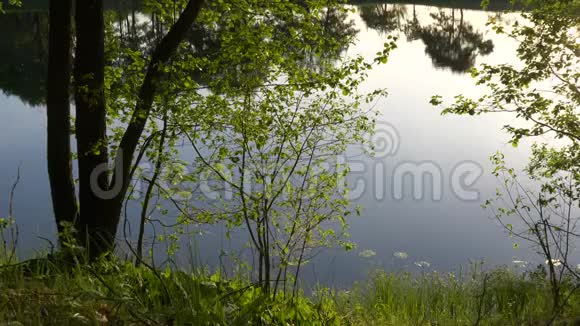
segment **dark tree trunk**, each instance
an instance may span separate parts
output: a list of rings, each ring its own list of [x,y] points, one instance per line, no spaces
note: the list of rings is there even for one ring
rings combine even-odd
[[[162,65],[168,63],[171,57],[176,51],[180,43],[186,36],[192,25],[195,21],[203,5],[204,0],[190,0],[177,21],[156,47],[151,60],[148,66],[147,72],[139,93],[137,104],[130,123],[121,141],[117,155],[115,159],[115,169],[112,188],[120,190],[118,194],[112,201],[110,209],[111,217],[115,217],[114,226],[118,224],[123,202],[127,192],[131,178],[130,172],[132,166],[133,156],[143,132],[146,123],[149,117],[157,87],[158,80],[161,73],[160,69]]]
[[[76,131],[78,158],[79,178],[80,217],[77,226],[80,241],[88,250],[89,258],[93,259],[103,253],[112,250],[116,228],[115,219],[108,214],[107,207],[106,192],[109,186],[107,169],[108,159],[106,136],[106,109],[104,87],[104,27],[103,0],[76,0],[75,24],[77,40],[74,70],[75,84],[76,121]]]
[[[77,241],[86,248],[91,260],[113,249],[121,211],[131,177],[130,172],[134,154],[152,107],[161,65],[167,63],[199,14],[204,0],[190,0],[177,21],[155,49],[139,94],[139,99],[132,119],[122,139],[115,161],[115,174],[109,183],[108,162],[106,108],[104,85],[104,29],[103,0],[76,0],[75,7],[76,47],[74,67],[74,96],[76,107],[76,136],[77,140],[80,214],[77,205],[71,165],[69,87],[71,71],[70,64],[71,50],[71,0],[51,0],[50,57],[47,100],[48,122],[48,164],[55,215],[59,224],[63,221],[73,222],[78,232]]]
[[[53,209],[59,233],[63,231],[63,222],[74,225],[78,212],[72,169],[70,137],[71,132],[70,115],[70,95],[69,91],[71,75],[72,0],[51,0],[49,11],[49,54],[46,103],[47,107],[47,158],[49,179],[51,190]]]

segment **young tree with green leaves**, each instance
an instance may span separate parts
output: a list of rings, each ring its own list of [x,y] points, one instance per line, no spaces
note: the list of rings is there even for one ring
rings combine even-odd
[[[523,138],[537,139],[532,148],[532,155],[525,171],[528,178],[537,185],[537,190],[526,186],[514,170],[507,165],[501,152],[491,157],[496,166],[494,174],[502,180],[503,189],[498,191],[498,197],[485,203],[487,207],[499,201],[498,207],[494,209],[495,215],[510,234],[535,245],[546,260],[552,287],[554,314],[558,313],[564,304],[566,295],[560,292],[560,284],[564,279],[564,272],[580,281],[578,272],[568,259],[580,236],[575,230],[579,220],[580,194],[580,2],[576,0],[559,0],[539,1],[515,1],[526,9],[510,27],[492,19],[490,23],[497,33],[505,34],[519,42],[517,53],[520,63],[516,64],[486,65],[472,71],[473,77],[477,79],[477,84],[488,88],[489,92],[476,100],[459,95],[453,105],[443,110],[443,114],[476,115],[494,113],[513,113],[518,120],[503,127],[511,136],[511,143],[516,147]],[[432,100],[432,104],[441,104],[441,97],[435,96]]]
[[[207,122],[192,129],[198,118],[183,117],[179,124],[194,150],[198,164],[192,175],[195,185],[206,182],[209,187],[196,192],[192,200],[209,203],[210,207],[204,213],[224,220],[229,229],[242,228],[248,233],[257,268],[257,281],[266,293],[275,293],[279,290],[295,289],[301,266],[307,263],[311,250],[338,245],[348,250],[353,246],[346,240],[348,224],[345,219],[351,214],[352,208],[348,199],[348,187],[344,179],[349,169],[346,160],[340,160],[348,145],[365,142],[364,136],[373,132],[375,112],[363,106],[385,93],[381,89],[365,95],[358,94],[357,90],[371,64],[357,58],[334,67],[328,67],[311,76],[316,82],[309,83],[291,76],[271,75],[272,81],[282,78],[286,82],[272,86],[263,86],[235,94],[224,94],[207,97],[200,106]],[[391,42],[375,62],[383,61],[395,44]]]
[[[154,183],[160,198],[177,212],[176,232],[181,235],[186,224],[224,222],[230,230],[241,228],[248,232],[250,243],[256,254],[257,281],[266,292],[275,292],[288,285],[294,267],[294,281],[312,249],[339,244],[350,247],[341,237],[347,226],[344,219],[352,209],[346,199],[347,188],[343,183],[347,168],[346,163],[333,161],[349,144],[361,142],[363,134],[371,132],[374,121],[372,113],[362,108],[363,104],[385,93],[381,90],[362,96],[356,91],[372,65],[358,56],[339,64],[340,53],[354,38],[349,28],[337,28],[342,20],[329,21],[347,10],[341,7],[305,5],[289,2],[278,4],[275,13],[269,8],[256,10],[253,17],[248,17],[234,7],[225,16],[201,15],[198,23],[218,28],[204,31],[215,43],[216,51],[199,55],[200,47],[184,46],[177,54],[180,65],[166,68],[172,78],[164,80],[154,115],[164,123],[152,120],[147,131],[161,143],[174,143],[185,138],[195,155],[193,159],[184,158],[174,151],[164,149],[160,151],[144,149],[155,142],[144,141],[141,153],[152,161],[160,162],[146,178],[145,202],[150,203],[151,190]],[[199,187],[207,182],[227,192],[228,200],[221,199],[212,202]],[[383,52],[378,53],[375,63],[384,62],[395,43],[388,42]],[[139,228],[153,220],[145,204]],[[112,74],[120,76],[131,70],[139,71],[142,63],[135,59],[132,67]],[[138,256],[142,256],[143,244],[141,230],[136,250]],[[248,30],[227,28],[222,26],[251,26]],[[119,84],[121,94],[132,94],[123,85]],[[124,106],[119,100],[119,110]],[[171,244],[170,253],[176,248]],[[127,99],[122,95],[114,98]]]
[[[175,150],[151,151],[148,144],[174,144],[185,135],[174,127],[186,117],[200,116],[200,103],[212,99],[211,94],[226,95],[232,98],[267,85],[272,86],[280,81],[270,78],[282,72],[294,81],[305,85],[321,83],[316,72],[343,48],[345,38],[352,34],[352,29],[342,29],[336,14],[344,12],[339,1],[218,1],[205,4],[201,1],[145,1],[144,10],[151,13],[154,36],[148,44],[136,40],[124,44],[114,31],[121,29],[104,15],[101,1],[77,1],[75,16],[76,45],[74,62],[75,128],[79,173],[77,200],[72,175],[70,145],[67,135],[74,131],[67,124],[66,88],[60,82],[50,94],[49,123],[49,156],[61,158],[49,164],[53,202],[57,224],[76,228],[76,241],[87,249],[91,259],[112,250],[122,210],[132,186],[138,163],[145,157],[153,161],[167,155],[177,155]],[[61,62],[52,64],[51,80],[66,79],[67,69],[57,73],[71,49],[54,47],[50,57]],[[54,3],[53,32],[65,40],[72,31],[67,25],[66,17]],[[167,120],[167,133],[160,132],[160,123]],[[197,124],[210,129],[214,127],[200,120]],[[131,26],[130,38],[139,32]],[[351,72],[336,70],[334,74],[347,74]],[[113,164],[112,173],[108,172],[108,164]],[[142,220],[147,220],[148,214],[142,213]],[[334,75],[335,79],[349,77]]]

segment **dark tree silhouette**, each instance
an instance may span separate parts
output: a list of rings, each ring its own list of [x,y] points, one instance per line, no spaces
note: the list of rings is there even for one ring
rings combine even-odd
[[[71,133],[70,110],[70,89],[72,54],[72,0],[63,0],[61,1],[51,1],[49,13],[51,23],[49,33],[49,54],[46,105],[47,113],[47,153],[48,171],[51,190],[53,208],[59,233],[65,230],[65,222],[71,226],[76,223],[78,211],[72,168],[72,160],[70,138]]]
[[[363,5],[359,7],[359,12],[361,17],[367,26],[377,31],[382,34],[388,34],[392,32],[401,30],[407,13],[406,5],[382,3],[383,4]]]
[[[105,23],[103,9],[103,0],[76,0],[75,8],[76,50],[74,64],[74,72],[75,82],[73,86],[76,109],[76,130],[79,176],[79,211],[75,220],[77,240],[87,250],[90,260],[112,250],[123,204],[129,186],[133,156],[150,113],[161,73],[160,66],[170,59],[196,19],[203,4],[203,0],[190,0],[175,23],[155,47],[139,92],[137,102],[132,117],[123,136],[114,160],[116,171],[110,180],[106,169],[109,162],[106,135],[107,127],[104,82],[105,52]],[[54,72],[54,78],[67,79],[66,73],[56,73],[66,58],[67,49],[58,48],[59,40],[70,38],[70,29],[66,27],[71,15],[56,12],[56,8],[63,9],[69,8],[59,0],[51,0],[51,6],[55,11],[51,16],[50,26],[53,26],[51,38],[50,54],[49,71]],[[61,201],[53,198],[53,202],[61,204],[54,207],[57,222],[63,222],[76,208],[76,200]],[[60,110],[48,110],[49,119],[55,125],[66,126],[69,116],[62,113],[67,108],[63,105]],[[47,97],[54,103],[64,103],[69,100],[61,85],[50,89]],[[65,147],[62,130],[48,129],[53,133],[58,132],[60,136],[48,135],[49,142],[48,147],[56,149]],[[62,189],[69,190],[68,172],[64,178],[51,178],[51,187],[54,193]],[[52,171],[69,171],[71,161],[67,158],[48,165]]]
[[[442,10],[437,13],[430,14],[435,21],[434,23],[420,30],[420,37],[426,46],[425,52],[430,56],[435,67],[448,68],[455,72],[464,72],[472,68],[478,55],[488,55],[493,51],[494,47],[492,40],[485,40],[482,33],[475,30],[472,25],[464,21],[463,9],[459,10],[460,14],[459,20],[456,16],[456,9],[451,9],[451,15]]]
[[[413,5],[413,12],[412,17],[411,19],[406,21],[403,27],[403,31],[406,37],[409,42],[417,40],[421,38],[421,30],[422,28],[416,12],[416,5]]]
[[[4,94],[17,96],[25,103],[34,106],[43,104],[45,100],[47,71],[48,51],[48,17],[46,13],[41,12],[21,13],[15,13],[3,14],[0,18],[0,28],[3,32],[0,38],[0,89]]]
[[[373,5],[361,5],[359,9],[360,15],[368,27],[376,30],[382,34],[386,34],[402,32],[408,41],[422,40],[426,47],[426,52],[432,60],[434,66],[440,68],[448,68],[455,72],[465,72],[474,66],[476,58],[480,55],[487,55],[491,53],[494,47],[491,40],[485,40],[483,34],[475,29],[472,25],[464,21],[463,9],[442,9],[437,13],[432,13],[431,18],[435,21],[427,26],[422,26],[418,18],[415,5],[413,5],[412,17],[407,20],[407,6],[395,4],[377,4]]]

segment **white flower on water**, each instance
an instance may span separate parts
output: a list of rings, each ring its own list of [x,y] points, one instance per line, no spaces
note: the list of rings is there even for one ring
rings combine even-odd
[[[361,257],[368,258],[372,257],[376,255],[376,252],[373,250],[368,249],[359,253],[360,258]]]
[[[415,265],[421,268],[426,268],[430,267],[430,263],[426,261],[419,261],[414,263]]]
[[[553,266],[557,267],[562,265],[562,262],[558,259],[552,259],[551,262],[553,265]],[[547,260],[546,259],[545,264],[549,264],[549,262],[551,261]]]
[[[395,252],[393,255],[394,257],[398,259],[402,259],[403,260],[408,258],[408,254],[405,252]]]
[[[513,260],[512,263],[518,267],[521,268],[525,268],[528,264],[528,262],[520,260]]]

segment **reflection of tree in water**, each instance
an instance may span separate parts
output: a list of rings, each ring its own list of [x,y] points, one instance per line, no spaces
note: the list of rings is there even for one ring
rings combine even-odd
[[[403,27],[403,31],[406,37],[409,42],[420,39],[421,37],[421,30],[422,28],[419,20],[417,16],[416,7],[416,5],[413,5],[413,9],[412,18],[408,20],[407,20]]]
[[[0,16],[0,28],[3,32],[0,38],[0,89],[4,94],[18,96],[24,102],[30,105],[39,105],[44,103],[46,75],[47,71],[46,66],[48,58],[47,46],[48,32],[48,14],[35,12],[37,13],[28,13],[8,14]]]
[[[48,56],[47,48],[48,42],[48,13],[44,11],[37,11],[33,13],[23,12],[0,15],[0,30],[13,32],[3,33],[0,39],[0,90],[5,94],[17,96],[24,102],[33,105],[42,105],[45,100],[46,67]],[[133,63],[134,59],[127,50],[142,54],[143,59],[150,54],[155,45],[166,32],[171,23],[168,17],[161,17],[155,10],[145,7],[140,0],[123,0],[118,2],[106,14],[107,57],[109,66],[120,68],[127,67]],[[308,46],[304,46],[304,64],[315,68],[338,59],[341,54],[353,40],[358,31],[354,27],[354,22],[348,20],[346,12],[335,8],[324,12],[320,19],[320,24],[323,28],[323,35],[317,35],[329,41],[329,47],[324,51],[307,50]],[[235,33],[224,26],[205,26],[201,24],[193,24],[186,46],[180,48],[181,55],[193,55],[211,60],[219,55],[221,45],[220,39],[224,33]],[[288,37],[289,29],[300,27],[279,24],[279,37]],[[190,71],[191,78],[199,82],[204,82],[200,71]]]
[[[191,56],[202,59],[207,69],[212,71],[207,75],[200,66],[193,69],[183,68],[180,73],[185,73],[193,80],[203,85],[208,85],[217,80],[222,80],[223,76],[230,76],[229,84],[243,83],[243,77],[255,76],[258,80],[263,72],[261,66],[252,64],[247,56],[239,56],[243,58],[222,58],[220,52],[222,45],[222,40],[236,39],[237,28],[229,22],[233,19],[227,15],[239,15],[243,21],[243,15],[231,11],[220,14],[218,22],[210,25],[201,23],[194,23],[189,34],[186,38],[186,44],[177,51],[176,60],[181,57]],[[319,69],[338,60],[341,54],[352,42],[358,32],[354,27],[354,21],[348,19],[348,12],[342,8],[332,7],[321,11],[321,15],[311,24],[320,26],[319,34],[304,36],[299,42],[285,45],[286,53],[294,55],[300,52],[301,58],[293,58],[287,62],[298,62],[315,70]],[[114,38],[110,39],[118,44],[117,52],[112,55],[112,65],[118,67],[129,66],[133,60],[126,50],[137,51],[149,55],[159,39],[166,31],[171,24],[171,17],[160,17],[152,10],[149,14],[138,13],[131,11],[122,12],[120,7],[118,13],[109,23],[109,30],[114,31]],[[292,20],[282,17],[269,16],[259,23],[253,22],[254,28],[259,29],[259,24],[275,27],[270,40],[262,40],[266,43],[296,37],[292,35],[301,30],[304,24],[309,24],[296,19]],[[215,10],[219,12],[212,3],[207,3],[208,10]],[[324,40],[328,46],[316,48],[321,42],[320,40]],[[244,44],[241,39],[239,45],[243,52]],[[220,65],[214,68],[207,68],[211,64]],[[279,55],[286,56],[285,52]]]
[[[461,8],[459,20],[456,17],[456,10],[452,8],[451,15],[442,10],[430,15],[436,22],[424,28],[421,28],[420,37],[426,46],[426,52],[431,58],[435,67],[447,67],[456,72],[463,72],[468,70],[474,66],[477,55],[489,55],[493,50],[494,46],[492,40],[484,40],[483,34],[475,30],[472,25],[464,21],[463,11]]]
[[[474,29],[472,25],[464,21],[463,9],[458,9],[460,14],[456,15],[457,9],[441,10],[437,13],[432,13],[431,18],[435,21],[427,26],[422,26],[418,17],[415,4],[412,12],[409,16],[406,5],[386,4],[359,6],[360,15],[368,27],[376,30],[383,34],[402,32],[408,41],[422,40],[426,47],[426,52],[432,60],[434,67],[449,68],[455,72],[465,72],[473,66],[478,55],[489,55],[493,50],[493,44],[491,40],[485,40],[482,33]]]
[[[360,6],[359,9],[360,16],[368,27],[376,30],[382,34],[387,34],[401,29],[403,25],[407,12],[406,5],[396,4],[381,3],[383,4],[366,5]]]

